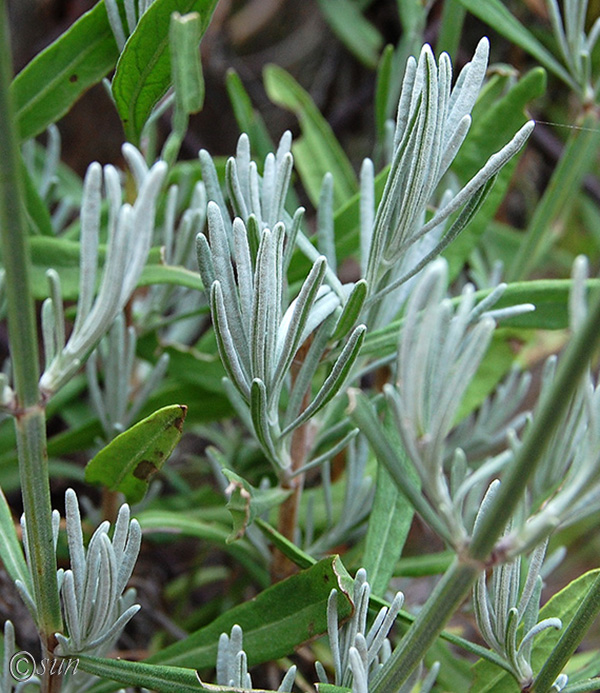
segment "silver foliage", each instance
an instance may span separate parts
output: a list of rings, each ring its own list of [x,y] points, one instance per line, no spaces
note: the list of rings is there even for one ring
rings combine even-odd
[[[166,173],[166,163],[158,162],[148,169],[139,151],[127,143],[123,148],[123,153],[133,173],[138,190],[136,201],[131,205],[122,201],[122,185],[119,173],[113,166],[108,165],[103,168],[97,162],[90,166],[85,177],[81,216],[81,236],[79,293],[75,323],[67,341],[65,334],[63,308],[59,276],[53,269],[47,272],[51,296],[44,302],[42,310],[42,326],[45,356],[45,369],[40,380],[40,389],[46,398],[54,393],[72,376],[124,307],[134,290],[146,262],[152,239],[156,204]],[[102,182],[105,187],[109,211],[109,227],[108,244],[100,288],[96,297],[96,279],[98,271],[100,216],[102,201]]]
[[[539,605],[543,583],[540,573],[546,550],[546,541],[537,546],[528,559],[526,577],[522,580],[524,558],[519,557],[509,562],[495,566],[492,572],[491,579],[487,579],[485,572],[481,573],[473,591],[473,605],[478,627],[485,641],[505,661],[505,668],[510,671],[523,690],[532,683],[534,674],[531,662],[532,645],[536,636],[549,628],[560,629],[562,624],[559,618],[547,618],[538,622]]]
[[[333,658],[335,676],[334,683],[338,686],[352,687],[353,693],[368,693],[368,684],[383,665],[391,653],[391,646],[387,636],[402,606],[404,598],[401,592],[396,594],[389,608],[382,608],[370,628],[367,629],[367,623],[370,589],[365,569],[361,569],[355,574],[353,599],[354,611],[351,619],[340,628],[337,607],[337,590],[331,590],[327,608],[329,641]],[[317,673],[322,684],[329,681],[322,665],[317,661]]]

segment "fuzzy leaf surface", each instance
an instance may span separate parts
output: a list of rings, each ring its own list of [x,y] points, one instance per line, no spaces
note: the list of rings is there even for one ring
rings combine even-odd
[[[588,572],[574,580],[562,590],[553,596],[540,611],[538,621],[552,617],[560,618],[563,624],[563,631],[572,619],[581,601],[600,573],[600,568]],[[520,688],[513,677],[507,672],[487,661],[480,660],[474,664],[475,679],[471,689],[472,693],[518,693]],[[547,629],[534,640],[531,659],[534,672],[538,672],[550,654],[560,638],[562,632],[554,629]]]

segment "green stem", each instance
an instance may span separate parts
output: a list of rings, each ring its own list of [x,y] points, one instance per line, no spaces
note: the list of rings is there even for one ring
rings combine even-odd
[[[445,625],[467,596],[480,571],[476,564],[460,563],[457,558],[439,582],[412,625],[373,683],[370,693],[396,693],[409,676],[442,631]]]
[[[3,263],[5,271],[8,326],[16,396],[15,419],[23,502],[28,532],[28,546],[39,629],[44,647],[52,652],[54,644],[54,633],[62,629],[62,623],[56,577],[56,562],[52,537],[50,492],[47,460],[44,406],[40,401],[38,386],[39,375],[38,348],[35,319],[35,310],[30,284],[30,259],[22,205],[22,185],[20,175],[18,141],[9,89],[12,71],[7,17],[4,0],[0,0],[0,236]]]
[[[572,337],[561,358],[551,390],[542,402],[507,473],[502,480],[501,487],[488,511],[481,520],[470,544],[469,553],[474,560],[487,560],[517,506],[521,502],[526,485],[540,462],[554,433],[570,403],[573,394],[579,385],[581,377],[588,367],[590,357],[600,343],[600,292],[594,298],[585,321],[581,327]]]
[[[572,206],[586,174],[594,161],[600,145],[599,116],[591,110],[579,124],[582,128],[573,130],[568,140],[560,160],[536,209],[526,232],[514,262],[507,270],[507,281],[513,282],[526,278],[535,267],[537,263],[554,242]]]
[[[574,653],[585,635],[600,612],[600,575],[596,579],[578,608],[573,618],[556,645],[537,676],[531,688],[531,693],[548,693],[551,689],[554,682]]]

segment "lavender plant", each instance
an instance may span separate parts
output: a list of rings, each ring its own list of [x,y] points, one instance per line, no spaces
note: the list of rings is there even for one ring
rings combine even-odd
[[[401,23],[411,36],[382,55],[377,78],[377,144],[357,174],[311,97],[282,68],[266,68],[264,79],[268,97],[299,115],[299,134],[284,133],[275,146],[237,75],[227,77],[235,113],[242,126],[235,155],[224,161],[202,148],[196,161],[178,161],[190,118],[205,101],[198,46],[217,2],[107,2],[99,4],[11,82],[8,40],[0,48],[0,223],[2,262],[0,309],[6,313],[10,351],[0,378],[0,483],[0,557],[38,629],[43,657],[61,662],[75,657],[81,670],[62,676],[43,671],[29,682],[44,691],[114,691],[121,685],[160,691],[309,689],[314,667],[286,661],[298,647],[315,664],[318,690],[361,693],[455,690],[583,691],[598,688],[598,671],[574,655],[600,607],[598,570],[585,573],[541,607],[543,559],[557,531],[575,527],[598,513],[598,389],[592,367],[600,308],[585,258],[576,259],[570,280],[517,282],[550,246],[542,226],[560,209],[544,199],[523,240],[493,220],[534,124],[522,114],[545,80],[538,69],[518,80],[489,66],[490,43],[484,38],[454,80],[450,56],[425,44],[398,75],[399,58],[421,41],[431,4],[399,3]],[[60,163],[60,139],[53,124],[83,90],[115,68],[108,90],[130,141],[122,150],[129,172],[92,163],[82,183]],[[560,54],[559,73],[587,109],[599,94],[594,75],[600,23],[586,21],[586,2],[551,3],[547,7]],[[166,627],[143,662],[109,657],[139,607],[128,589],[144,531],[150,566],[168,573],[164,611],[152,615]],[[569,328],[569,345],[545,364],[538,402],[529,407],[532,378],[514,359],[515,343],[529,343],[531,328]],[[355,4],[343,0],[348,26],[323,2],[328,22],[351,48],[372,26]],[[78,501],[94,518],[92,482],[121,507],[86,539]],[[64,496],[69,569],[49,489],[64,474],[77,482]],[[10,665],[18,646],[12,619],[4,627],[1,690],[20,690]],[[479,13],[496,12],[501,25],[557,73],[556,64],[491,0]],[[12,510],[10,418],[14,421],[23,513],[20,538]],[[445,627],[470,600],[483,646]],[[445,0],[439,42],[456,43],[463,17],[456,0]],[[181,535],[219,547],[219,555],[203,564],[179,550]],[[585,172],[585,156],[569,147],[560,166],[577,169],[565,188],[574,196]],[[422,599],[407,580],[405,598],[394,581],[408,566],[433,585]],[[443,552],[405,559],[410,528],[421,546],[432,532]],[[163,466],[181,435],[187,411],[190,436],[172,468]],[[514,265],[506,262],[505,238],[527,256]],[[144,497],[151,478],[163,475],[163,491]],[[457,665],[458,652],[477,656],[475,668]],[[20,142],[48,128],[46,145]],[[252,666],[284,658],[285,664],[251,672]],[[106,444],[80,473],[101,436]],[[196,604],[196,588],[216,596]],[[0,1],[0,30],[5,37],[6,10]],[[159,132],[171,108],[170,134]],[[600,217],[581,202],[587,219]]]

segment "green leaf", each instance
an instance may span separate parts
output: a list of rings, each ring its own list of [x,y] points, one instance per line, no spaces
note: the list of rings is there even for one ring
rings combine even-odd
[[[243,628],[244,646],[250,666],[289,655],[301,644],[327,632],[327,600],[332,589],[338,589],[338,612],[342,621],[350,616],[353,608],[350,596],[353,582],[338,556],[330,556],[320,561],[313,566],[274,585],[265,590],[252,600],[234,607],[207,626],[151,657],[148,661],[180,666],[192,666],[199,669],[214,666],[219,636],[224,632],[229,633],[233,625],[238,624]]]
[[[269,524],[260,518],[257,517],[256,524],[268,540],[282,553],[300,568],[307,568],[315,564],[318,561],[298,547]]]
[[[351,689],[349,688],[337,686],[333,684],[325,683],[317,683],[316,686],[318,693],[351,693]]]
[[[180,286],[200,291],[204,291],[204,287],[198,273],[179,266],[172,266],[160,264],[148,264],[142,272],[138,281],[138,286],[148,286],[156,284],[164,284]]]
[[[375,99],[375,121],[377,137],[378,141],[382,143],[385,132],[385,123],[389,116],[391,109],[390,99],[391,89],[391,80],[393,72],[393,63],[394,49],[393,45],[388,44],[385,48],[380,59],[377,71]]]
[[[459,0],[464,7],[495,30],[528,52],[545,67],[565,82],[573,89],[577,91],[577,86],[568,72],[541,43],[537,40],[533,34],[514,17],[504,3],[499,0],[487,0],[483,3],[479,0]]]
[[[21,545],[15,527],[10,508],[4,495],[0,488],[0,559],[6,571],[13,581],[18,579],[32,592],[31,576],[27,566]]]
[[[240,693],[241,689],[203,684],[197,674],[193,669],[127,661],[120,659],[110,659],[81,655],[75,660],[80,668],[86,672],[105,679],[110,679],[129,686],[141,687],[162,693],[194,693],[198,691],[218,691],[224,693]],[[258,693],[270,693],[264,691]]]
[[[114,491],[121,491],[131,504],[138,502],[144,497],[151,477],[159,471],[181,438],[187,407],[183,405],[172,405],[161,409],[122,433],[101,450],[88,464],[86,468],[85,478],[88,483],[100,484]]]
[[[373,594],[383,596],[387,590],[399,556],[400,556],[410,528],[414,514],[414,508],[399,491],[383,464],[378,464],[376,486],[372,511],[370,515],[362,566],[366,569]],[[413,475],[413,480],[417,481],[414,470],[407,464],[406,470]]]
[[[454,551],[448,550],[439,552],[407,557],[402,557],[397,563],[394,572],[394,576],[407,577],[421,577],[442,574],[448,569],[455,556]]]
[[[34,297],[38,300],[44,300],[48,295],[48,283],[45,272],[52,267],[59,273],[63,299],[68,302],[77,300],[79,293],[79,277],[80,243],[62,238],[43,236],[35,236],[30,239],[32,263],[31,280]],[[156,248],[151,250],[147,264],[142,272],[137,286],[146,286],[154,284],[164,284],[177,285],[203,291],[203,286],[199,274],[185,268],[161,264],[160,250]],[[106,246],[102,245],[99,249],[99,263],[102,267],[106,253]]]
[[[54,236],[54,232],[50,215],[47,205],[42,199],[34,182],[27,168],[21,158],[21,178],[23,182],[24,203],[25,213],[32,233],[49,236]]]
[[[600,569],[596,569],[586,573],[573,581],[550,599],[540,611],[538,621],[552,617],[560,618],[564,629],[573,618],[581,601],[600,574]],[[513,677],[507,672],[487,661],[480,660],[474,664],[475,678],[472,689],[473,693],[517,693],[521,690]],[[542,632],[534,641],[531,660],[534,673],[539,671],[560,638],[561,632],[554,629],[549,629]]]
[[[112,90],[118,112],[123,123],[127,139],[135,144],[139,142],[142,130],[153,109],[165,94],[171,84],[171,63],[169,43],[169,27],[171,14],[176,11],[181,13],[196,12],[201,16],[200,37],[206,31],[218,0],[156,0],[141,18],[135,30],[128,40],[118,61],[112,85]]]
[[[61,118],[87,89],[101,80],[114,66],[119,54],[113,34],[109,24],[104,2],[101,0],[88,12],[83,15],[61,36],[37,56],[16,76],[11,86],[21,140],[29,139],[40,133],[50,124]]]
[[[201,38],[201,19],[199,14],[195,12],[182,16],[177,11],[171,15],[170,34],[170,48],[173,52],[172,61],[172,76],[175,93],[176,103],[183,113],[187,114],[196,113],[202,109],[205,93],[205,88],[198,46]]]
[[[233,68],[229,68],[226,77],[226,87],[240,132],[245,132],[249,137],[251,148],[258,159],[264,159],[268,153],[274,151],[274,145],[261,114],[253,106],[250,98],[238,74]]]
[[[303,136],[294,142],[293,151],[296,165],[305,188],[314,206],[318,204],[323,176],[329,171],[334,177],[334,206],[338,207],[358,191],[358,185],[354,171],[347,157],[329,125],[317,108],[309,94],[303,89],[289,73],[275,65],[267,65],[264,70],[264,84],[269,98],[275,103],[294,112],[298,118]]]
[[[320,10],[334,33],[353,55],[365,65],[370,68],[375,68],[377,64],[380,50],[383,43],[383,38],[379,31],[364,17],[356,3],[349,0],[337,0],[333,3],[329,0],[318,0]]]
[[[331,339],[335,341],[342,338],[351,330],[359,316],[367,293],[367,283],[362,279],[356,283],[347,299],[342,311],[337,322]]]

